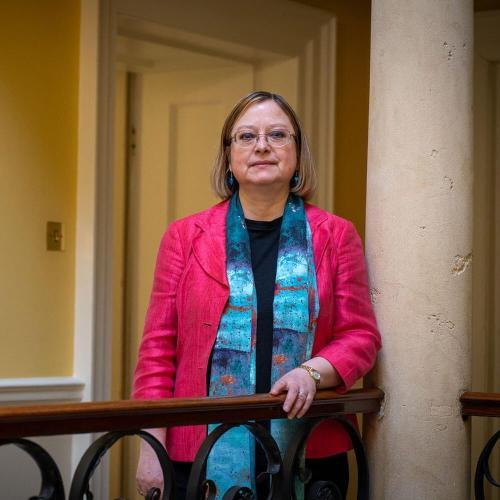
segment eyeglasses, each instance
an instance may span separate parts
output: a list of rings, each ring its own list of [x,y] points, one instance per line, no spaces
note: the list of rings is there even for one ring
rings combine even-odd
[[[282,147],[287,146],[295,135],[285,130],[276,129],[260,135],[250,131],[240,131],[230,138],[238,147],[245,148],[253,147],[257,144],[259,137],[264,136],[268,144],[274,147]]]

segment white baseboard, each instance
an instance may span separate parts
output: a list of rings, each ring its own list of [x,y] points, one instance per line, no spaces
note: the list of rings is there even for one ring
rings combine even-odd
[[[71,376],[67,377],[43,377],[21,378],[8,378],[0,379],[0,405],[15,404],[26,404],[40,402],[82,401],[83,393],[85,385],[83,381],[76,377]]]

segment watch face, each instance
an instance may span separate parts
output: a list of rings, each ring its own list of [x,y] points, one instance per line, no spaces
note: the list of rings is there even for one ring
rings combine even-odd
[[[320,372],[311,367],[307,365],[301,365],[300,368],[302,368],[306,370],[314,381],[317,387],[319,385],[321,379],[321,375]]]

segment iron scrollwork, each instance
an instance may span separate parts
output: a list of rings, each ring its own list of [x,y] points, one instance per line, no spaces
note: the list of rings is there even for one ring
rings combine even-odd
[[[482,451],[477,462],[474,485],[476,500],[485,500],[484,483],[485,476],[489,483],[496,487],[500,487],[500,483],[492,476],[489,465],[489,459],[496,444],[500,439],[500,431],[497,431],[488,441]]]
[[[325,418],[304,419],[304,424],[287,450],[282,461],[277,444],[267,430],[260,425],[250,422],[244,424],[254,435],[266,453],[268,464],[267,474],[271,477],[271,485],[268,500],[296,500],[295,485],[295,480],[297,476],[306,484],[310,479],[311,475],[307,470],[301,469],[300,462],[304,452],[307,440],[312,432]],[[207,459],[212,448],[220,437],[238,424],[225,424],[218,427],[208,436],[198,453],[192,468],[187,487],[187,500],[197,500],[203,497],[212,500],[216,499],[216,485],[209,479],[204,479]],[[345,428],[352,442],[358,467],[358,477],[357,500],[369,500],[369,477],[367,461],[362,442],[357,429],[346,419],[342,417],[332,417]],[[340,492],[334,483],[327,481],[317,481],[308,487],[307,500],[343,500]],[[255,495],[250,489],[234,486],[224,493],[223,500],[255,500]]]
[[[284,466],[283,476],[282,495],[279,499],[288,500],[296,500],[295,487],[295,477],[298,476],[304,482],[308,482],[310,477],[309,472],[300,468],[300,458],[303,454],[307,440],[313,431],[325,418],[312,418],[306,420],[305,424],[298,432],[295,440],[291,443],[286,451],[283,462]],[[346,419],[342,417],[331,417],[342,425],[347,432],[350,438],[354,449],[358,470],[357,500],[369,500],[369,477],[368,466],[362,442],[357,429]],[[335,484],[327,481],[321,481],[313,483],[309,488],[308,500],[333,500],[342,499],[340,492]]]
[[[215,500],[217,493],[216,484],[209,478],[205,478],[207,460],[211,450],[219,439],[232,428],[242,425],[252,434],[263,449],[267,459],[267,470],[259,476],[258,481],[267,479],[270,484],[267,500],[296,500],[295,483],[297,477],[305,484],[310,483],[311,473],[301,466],[307,439],[325,417],[317,418],[303,419],[303,424],[282,458],[278,446],[269,431],[255,422],[247,422],[239,424],[222,424],[215,428],[204,441],[193,463],[187,486],[187,500],[197,500],[201,498]],[[160,500],[175,499],[173,466],[163,445],[154,437],[146,431],[115,431],[103,435],[88,448],[82,457],[73,476],[68,500],[90,500],[94,498],[89,485],[92,476],[106,452],[120,439],[126,436],[138,436],[150,444],[158,458],[164,478],[164,488],[163,493],[156,487],[147,492],[146,500]],[[42,475],[42,484],[39,495],[29,500],[65,500],[64,489],[59,469],[48,453],[40,445],[25,439],[0,440],[0,446],[4,444],[13,444],[29,453],[38,465]],[[358,500],[368,500],[369,488],[369,478],[367,462],[360,436],[356,428],[344,417],[326,417],[335,419],[345,428],[351,439],[354,448],[358,469]],[[500,431],[488,443],[481,455],[476,474],[476,499],[484,500],[484,493],[477,495],[481,489],[484,475],[493,484],[499,486],[491,476],[488,465],[488,458],[496,442],[500,437]],[[336,500],[343,499],[336,485],[328,481],[317,481],[308,485],[307,500]],[[222,494],[222,500],[256,500],[256,496],[252,490],[240,485],[235,485]]]
[[[93,500],[93,495],[90,490],[89,485],[90,480],[95,470],[108,449],[112,447],[118,440],[126,436],[132,436],[137,435],[146,441],[154,450],[158,458],[162,471],[164,479],[164,488],[163,493],[160,498],[160,490],[154,488],[148,492],[146,498],[149,500],[165,500],[174,498],[173,496],[174,480],[173,467],[169,457],[162,444],[153,436],[145,431],[116,431],[107,433],[95,441],[86,451],[79,463],[74,474],[69,495],[69,500]]]
[[[65,496],[62,478],[58,467],[53,459],[47,451],[37,443],[26,439],[19,438],[13,439],[0,440],[0,446],[11,444],[21,449],[31,456],[39,468],[41,475],[41,484],[40,491],[37,496],[33,496],[28,500],[64,500]]]
[[[254,436],[266,454],[267,462],[267,470],[264,474],[270,475],[271,481],[271,485],[268,499],[278,498],[278,494],[282,464],[281,456],[278,446],[270,434],[265,428],[258,424],[253,422],[247,422],[243,424],[223,424],[214,429],[208,436],[198,452],[192,467],[187,486],[187,500],[197,500],[200,498],[207,498],[207,500],[214,500],[216,497],[216,486],[213,481],[204,478],[207,460],[210,452],[217,441],[227,432],[231,429],[240,425],[245,426]],[[223,494],[223,500],[255,500],[255,496],[251,489],[235,485]],[[207,497],[202,497],[204,492]]]

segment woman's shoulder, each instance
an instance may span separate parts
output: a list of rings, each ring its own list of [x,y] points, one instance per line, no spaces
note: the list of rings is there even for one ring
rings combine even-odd
[[[355,230],[353,223],[349,220],[309,203],[305,203],[305,208],[307,217],[313,231],[317,228],[321,226],[336,235],[340,235],[346,230],[350,231]]]

